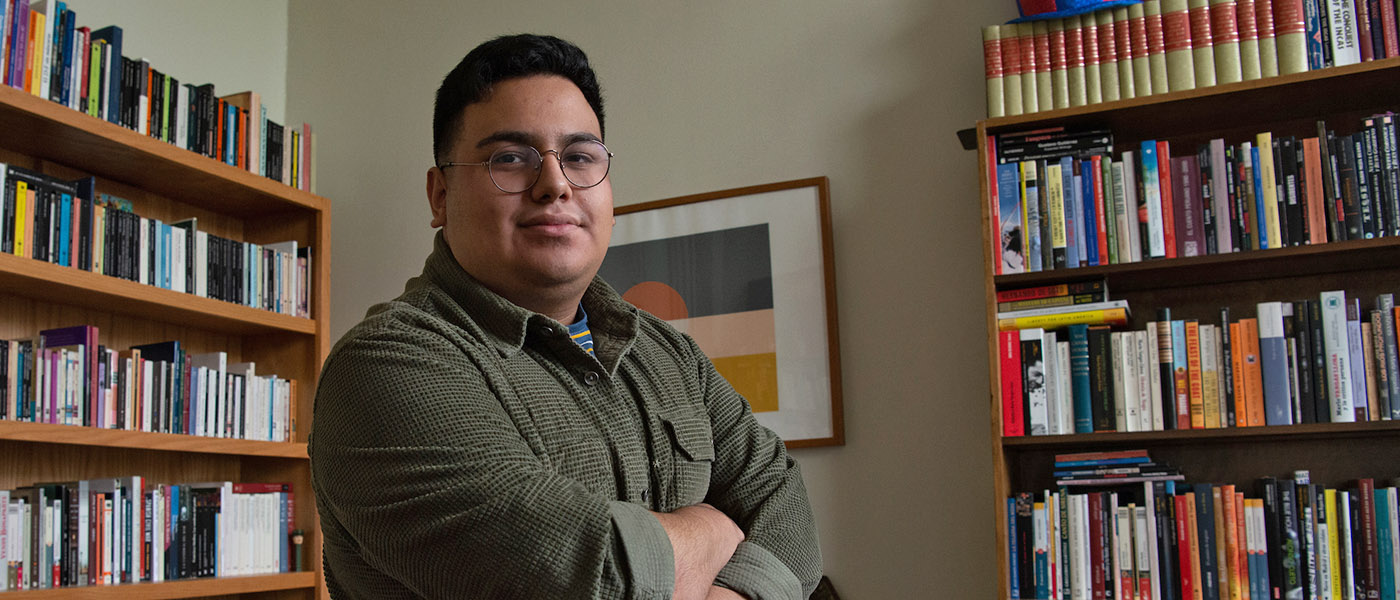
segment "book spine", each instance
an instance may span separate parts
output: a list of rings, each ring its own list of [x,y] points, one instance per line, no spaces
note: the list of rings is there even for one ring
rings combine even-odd
[[[1306,33],[1306,23],[1303,6],[1304,0],[1272,0],[1274,10],[1273,21],[1279,74],[1288,74],[1308,71],[1308,55]]]
[[[1279,74],[1273,4],[1273,0],[1255,0],[1255,7],[1256,17],[1255,22],[1259,43],[1259,51],[1261,71],[1261,76],[1265,78],[1277,76]]]
[[[1085,59],[1083,45],[1082,16],[1076,15],[1065,19],[1065,33],[1066,75],[1069,105],[1073,107],[1086,105],[1088,100]]]
[[[1085,68],[1085,75],[1087,104],[1097,104],[1104,101],[1101,68],[1101,61],[1098,24],[1096,15],[1090,13],[1081,16],[1082,45]]]
[[[1022,114],[1030,114],[1040,111],[1037,73],[1038,69],[1037,58],[1035,46],[1035,33],[1033,23],[1024,22],[1015,25],[1016,39],[1020,49],[1021,70],[1020,75],[1020,86],[1022,105]],[[300,187],[301,178],[298,169],[297,174],[294,178],[294,187]]]
[[[1112,10],[1099,10],[1091,14],[1096,24],[1096,36],[1098,44],[1100,82],[1101,86],[1101,97],[1104,102],[1114,102],[1122,98],[1119,78],[1119,59],[1116,30],[1114,23]]]
[[[1049,37],[1050,51],[1052,108],[1057,109],[1067,108],[1071,106],[1069,80],[1069,49],[1067,45],[1067,34],[1065,30],[1065,22],[1062,18],[1049,21]]]
[[[1193,89],[1197,86],[1194,61],[1190,13],[1187,0],[1162,0],[1161,5],[1168,85],[1171,92]]]
[[[1262,70],[1260,60],[1260,44],[1256,20],[1255,0],[1236,0],[1236,22],[1240,38],[1241,76],[1244,81],[1256,80],[1262,78]]]
[[[1146,15],[1143,3],[1135,3],[1127,6],[1129,26],[1130,45],[1135,96],[1146,96],[1154,93],[1150,62],[1150,49]]]
[[[1353,402],[1353,387],[1346,319],[1346,303],[1345,293],[1340,291],[1321,292],[1320,300],[1327,367],[1328,384],[1328,395],[1330,402],[1329,422],[1352,422],[1356,421]]]
[[[1196,87],[1208,87],[1216,84],[1215,51],[1210,11],[1209,0],[1188,0],[1188,13],[1192,51],[1192,58]]]
[[[1342,66],[1362,62],[1362,57],[1358,34],[1358,26],[1355,5],[1352,0],[1326,0],[1333,61],[1333,66]]]
[[[1022,386],[1020,346],[1019,334],[1014,331],[999,332],[1001,397],[1003,436],[1014,437],[1025,435],[1024,415],[1022,409],[1023,391]]]
[[[1037,96],[1037,109],[1043,111],[1053,109],[1052,70],[1050,51],[1050,39],[1047,21],[1036,21],[1032,23],[1033,49],[1035,57],[1035,76]],[[305,163],[309,171],[310,163],[308,159]],[[306,187],[309,192],[309,183]]]
[[[1130,99],[1138,96],[1134,74],[1134,63],[1135,57],[1132,39],[1130,20],[1127,7],[1121,6],[1112,9],[1112,17],[1118,67],[1117,74],[1119,85],[1119,98],[1124,99]]]

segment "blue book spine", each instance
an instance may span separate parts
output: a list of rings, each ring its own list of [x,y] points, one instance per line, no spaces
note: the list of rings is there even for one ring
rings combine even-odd
[[[1284,302],[1265,302],[1257,304],[1261,375],[1263,387],[1266,425],[1288,425],[1293,423],[1287,343],[1287,339],[1284,334],[1283,311]]]
[[[1009,598],[1013,600],[1020,600],[1019,585],[1018,544],[1017,539],[1015,497],[1006,499],[1008,543],[1008,554]]]
[[[1060,469],[1070,467],[1093,467],[1115,465],[1130,465],[1147,463],[1152,460],[1148,457],[1129,457],[1125,458],[1116,458],[1092,460],[1057,461],[1053,464],[1056,469]]]
[[[1260,164],[1259,148],[1251,146],[1250,153],[1256,204],[1255,215],[1255,223],[1250,223],[1255,227],[1255,231],[1259,241],[1259,249],[1270,249],[1269,241],[1267,237],[1266,215],[1264,205],[1263,179]]]
[[[1093,426],[1090,387],[1090,363],[1088,345],[1088,326],[1083,323],[1068,326],[1070,349],[1070,370],[1075,433],[1093,433]]]
[[[1060,158],[1062,190],[1063,190],[1066,243],[1066,268],[1076,268],[1080,266],[1079,239],[1079,233],[1082,229],[1082,220],[1079,205],[1079,191],[1074,185],[1073,159],[1068,156]]]
[[[1172,370],[1175,377],[1174,381],[1178,383],[1187,381],[1188,365],[1184,320],[1172,320],[1171,325],[1172,359]],[[1182,402],[1188,401],[1189,391],[1189,386],[1175,385],[1176,397],[1171,399],[1171,408],[1167,407],[1168,398],[1163,398],[1163,411],[1172,410],[1178,415],[1177,428],[1183,430],[1192,428],[1189,417],[1182,422],[1180,406]]]
[[[1325,56],[1323,48],[1322,21],[1320,13],[1321,5],[1310,1],[1303,1],[1305,22],[1306,40],[1308,63],[1308,70],[1315,70],[1325,67]]]
[[[1019,164],[1003,164],[997,166],[998,206],[1000,245],[1000,274],[1023,273],[1026,269],[1024,245],[1025,237],[1022,230],[1021,208],[1019,187],[1020,183]]]
[[[60,219],[58,241],[58,254],[56,263],[63,266],[71,266],[70,257],[72,229],[72,195],[63,192],[60,197],[59,215]]]
[[[1041,240],[1040,223],[1042,216],[1039,209],[1039,202],[1040,189],[1046,174],[1037,172],[1035,160],[1022,162],[1023,238],[1027,241],[1025,245],[1028,272],[1038,272],[1052,267],[1043,264],[1042,243],[1049,243],[1049,240]]]
[[[1084,210],[1084,226],[1087,266],[1097,266],[1103,264],[1098,254],[1098,242],[1097,215],[1093,191],[1093,165],[1091,160],[1081,160],[1080,165],[1081,193],[1082,203]]]
[[[1396,550],[1392,542],[1391,531],[1395,525],[1392,521],[1392,508],[1389,501],[1389,493],[1385,488],[1379,487],[1374,490],[1375,520],[1377,528],[1377,556],[1379,567],[1379,583],[1381,598],[1390,599],[1395,598],[1396,587],[1394,562],[1394,554]]]
[[[29,19],[25,18],[29,13],[29,0],[16,0],[13,6],[16,17],[12,19],[13,25],[11,29],[10,42],[11,50],[9,70],[7,83],[11,86],[23,90],[24,68],[28,59],[27,49],[22,49],[20,44],[15,43],[16,40],[28,40],[28,27]]]
[[[280,572],[291,572],[290,551],[290,544],[288,528],[289,515],[288,496],[288,492],[278,492],[279,510],[279,526],[278,532],[279,546],[279,558]]]
[[[55,65],[55,73],[58,86],[57,102],[66,106],[71,106],[73,78],[73,55],[75,48],[73,41],[75,33],[75,12],[67,9],[64,3],[59,3],[61,36],[58,41],[59,59]]]

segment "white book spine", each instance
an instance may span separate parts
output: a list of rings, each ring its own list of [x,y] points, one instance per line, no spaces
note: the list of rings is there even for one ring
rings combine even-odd
[[[1061,341],[1056,343],[1057,355],[1057,376],[1060,404],[1059,414],[1060,418],[1059,431],[1063,434],[1070,434],[1074,432],[1073,425],[1074,419],[1072,382],[1069,372],[1070,365],[1069,342]]]
[[[1046,391],[1047,419],[1047,433],[1051,435],[1057,435],[1065,432],[1061,428],[1061,417],[1062,403],[1060,393],[1058,361],[1058,347],[1055,333],[1047,330],[1043,335],[1043,371],[1044,387]]]
[[[1344,291],[1328,291],[1320,293],[1321,310],[1323,322],[1324,351],[1326,358],[1326,371],[1328,378],[1328,393],[1331,422],[1355,422],[1355,415],[1353,406],[1350,355],[1346,319],[1346,300]]]
[[[1134,365],[1136,369],[1138,412],[1138,430],[1143,431],[1153,431],[1153,414],[1152,395],[1150,387],[1151,380],[1149,372],[1157,370],[1149,366],[1149,349],[1146,331],[1139,330],[1130,332],[1135,344],[1133,351]]]
[[[1122,355],[1123,351],[1122,332],[1111,332],[1110,337],[1110,369],[1112,373],[1112,383],[1114,400],[1116,431],[1129,431],[1129,420],[1127,416],[1127,403]]]
[[[1333,66],[1342,66],[1361,62],[1355,6],[1352,0],[1325,0],[1327,11],[1327,22],[1330,27],[1330,37],[1332,48]]]
[[[1161,375],[1159,365],[1160,343],[1158,335],[1158,326],[1154,323],[1149,323],[1146,329],[1147,344],[1148,352],[1146,358],[1148,362],[1148,370],[1150,382],[1152,415],[1152,431],[1165,431],[1164,416],[1164,408],[1161,383],[1160,379]]]

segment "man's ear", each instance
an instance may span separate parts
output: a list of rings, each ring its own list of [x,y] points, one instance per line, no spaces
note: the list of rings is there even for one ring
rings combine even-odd
[[[432,215],[430,227],[436,228],[443,227],[447,221],[446,205],[447,199],[447,191],[444,172],[437,165],[428,169],[426,176],[426,192]]]

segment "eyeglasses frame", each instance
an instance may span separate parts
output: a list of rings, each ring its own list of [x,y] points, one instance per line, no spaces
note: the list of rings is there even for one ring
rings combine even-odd
[[[589,189],[601,184],[610,175],[611,160],[615,155],[601,141],[589,140],[572,142],[568,145],[579,143],[596,143],[603,148],[608,159],[607,168],[598,182],[585,186],[577,184],[569,177],[561,159],[560,150],[550,149],[542,152],[533,146],[526,144],[521,144],[535,152],[539,158],[539,166],[535,171],[535,176],[532,182],[522,190],[510,191],[503,188],[495,179],[490,168],[491,160],[480,162],[447,162],[436,165],[439,169],[458,166],[488,166],[488,177],[496,188],[505,193],[521,193],[527,191],[536,185],[543,171],[544,154],[554,154],[561,171],[567,181],[576,189]],[[496,153],[492,152],[493,158]]]

